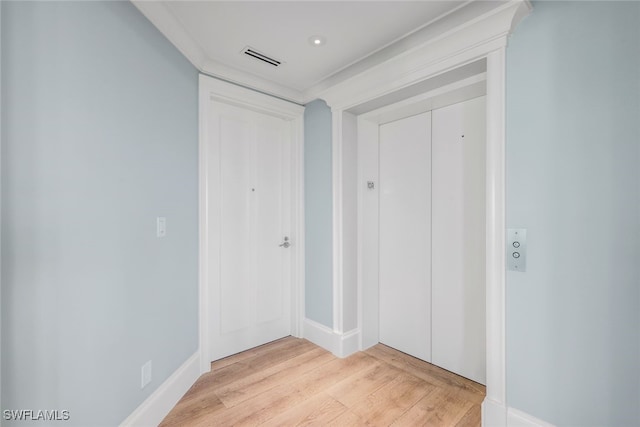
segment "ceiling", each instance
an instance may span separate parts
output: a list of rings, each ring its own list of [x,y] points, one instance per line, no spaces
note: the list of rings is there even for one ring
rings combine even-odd
[[[183,53],[200,71],[300,103],[308,102],[323,88],[345,78],[363,68],[385,60],[388,56],[411,48],[410,39],[415,38],[431,24],[470,3],[468,0],[424,1],[186,1],[132,1]],[[248,46],[283,63],[276,67],[241,53]],[[321,46],[313,46],[308,39],[315,35],[323,36],[327,42]]]

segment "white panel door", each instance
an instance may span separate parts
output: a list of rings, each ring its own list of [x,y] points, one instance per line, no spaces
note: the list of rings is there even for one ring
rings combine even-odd
[[[431,158],[431,113],[426,113],[382,125],[379,129],[379,171],[380,189],[379,212],[379,335],[380,342],[426,361],[431,361]]]
[[[432,294],[432,363],[480,383],[485,384],[485,148],[485,96],[475,99],[433,111],[432,153],[433,157],[432,218],[433,223]]]
[[[290,304],[290,251],[281,245],[290,231],[290,148],[288,122],[279,118],[219,102],[212,101],[211,115],[208,130],[209,152],[218,154],[207,158],[217,163],[208,167],[213,173],[208,178],[208,218],[212,232],[209,238],[210,254],[219,257],[219,271],[211,271],[211,356],[215,360],[291,334]]]

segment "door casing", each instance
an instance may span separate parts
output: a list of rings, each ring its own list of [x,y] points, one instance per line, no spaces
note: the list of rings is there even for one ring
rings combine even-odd
[[[505,294],[504,243],[505,223],[504,200],[505,195],[504,168],[504,80],[505,48],[501,48],[475,57],[473,61],[486,61],[486,71],[432,91],[414,95],[413,99],[423,98],[435,108],[486,94],[487,103],[486,108],[486,180],[485,184],[486,220],[486,268],[486,380],[487,394],[482,408],[483,425],[497,425],[494,420],[502,417],[499,412],[506,411],[506,371],[504,341],[505,337]],[[379,125],[391,116],[403,114],[407,106],[401,101],[370,112],[357,115],[358,187],[358,230],[357,249],[358,277],[357,286],[359,319],[358,330],[361,351],[377,343],[379,338],[378,259],[378,237],[367,233],[371,223],[379,223],[377,205],[367,201],[365,183],[372,180],[376,186],[379,180],[377,166],[378,150],[370,148],[378,143]],[[344,305],[334,300],[334,307]],[[334,111],[334,115],[342,115],[343,111]],[[339,283],[338,288],[342,290],[345,283]],[[341,246],[344,240],[336,238]],[[455,70],[455,66],[443,71]],[[375,167],[367,170],[367,165]]]
[[[359,151],[357,165],[345,164],[341,156],[345,146],[360,143],[360,138],[377,137],[371,126],[359,126],[355,137],[346,131],[345,120],[351,125],[373,105],[378,107],[394,103],[411,88],[416,88],[415,95],[420,93],[421,84],[446,73],[464,69],[466,65],[481,60],[486,61],[486,179],[485,184],[486,222],[486,396],[482,405],[482,425],[505,427],[513,414],[506,401],[505,298],[505,62],[507,39],[516,26],[533,8],[527,0],[515,0],[506,2],[491,12],[456,27],[446,34],[436,37],[403,55],[399,55],[376,67],[369,69],[326,90],[321,96],[332,109],[333,195],[334,286],[334,333],[356,335],[360,341],[360,348],[366,348],[369,338],[365,330],[371,310],[367,307],[377,306],[377,301],[367,301],[363,287],[371,280],[377,280],[363,262],[363,253],[368,249],[362,242],[364,219],[362,213],[373,207],[362,204],[362,193],[366,191],[368,178],[359,170],[356,184],[358,196],[357,215],[357,250],[344,250],[354,243],[345,238],[344,220],[353,214],[353,207],[343,204],[343,194],[355,190],[344,185],[342,178],[344,170],[355,166],[360,168],[363,153]],[[345,309],[358,311],[358,326],[352,331],[344,331],[342,318]],[[346,289],[357,288],[357,307],[345,305]],[[357,278],[345,277],[344,266],[355,262],[358,266]],[[357,253],[357,258],[342,256],[347,253]]]
[[[291,278],[291,334],[300,337],[302,330],[301,322],[304,317],[304,245],[303,144],[303,121],[304,107],[204,75],[200,75],[199,80],[199,303],[199,347],[200,373],[210,372],[210,346],[211,342],[210,329],[210,282],[217,279],[210,274],[209,260],[220,262],[219,254],[209,253],[208,237],[210,228],[220,224],[209,224],[208,201],[208,177],[218,171],[210,165],[220,161],[218,152],[210,150],[207,120],[211,111],[211,100],[226,103],[284,119],[290,124],[289,128],[291,145],[291,237],[291,268],[289,273]]]

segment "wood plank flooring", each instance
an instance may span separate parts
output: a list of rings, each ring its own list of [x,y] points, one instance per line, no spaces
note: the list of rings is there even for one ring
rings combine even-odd
[[[444,426],[468,427],[480,425],[480,405],[485,395],[485,387],[474,382],[380,344],[342,360],[306,340],[287,337],[212,363],[212,371],[200,377],[162,422],[160,426],[293,426],[302,425],[335,426]]]

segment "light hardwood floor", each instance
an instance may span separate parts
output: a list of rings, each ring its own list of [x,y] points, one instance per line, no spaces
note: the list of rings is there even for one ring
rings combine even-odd
[[[485,387],[479,384],[380,344],[342,360],[306,340],[287,337],[212,363],[212,370],[197,381],[162,422],[160,426],[220,426],[245,425],[285,426],[304,425],[335,426],[480,426],[480,405],[485,395]]]

